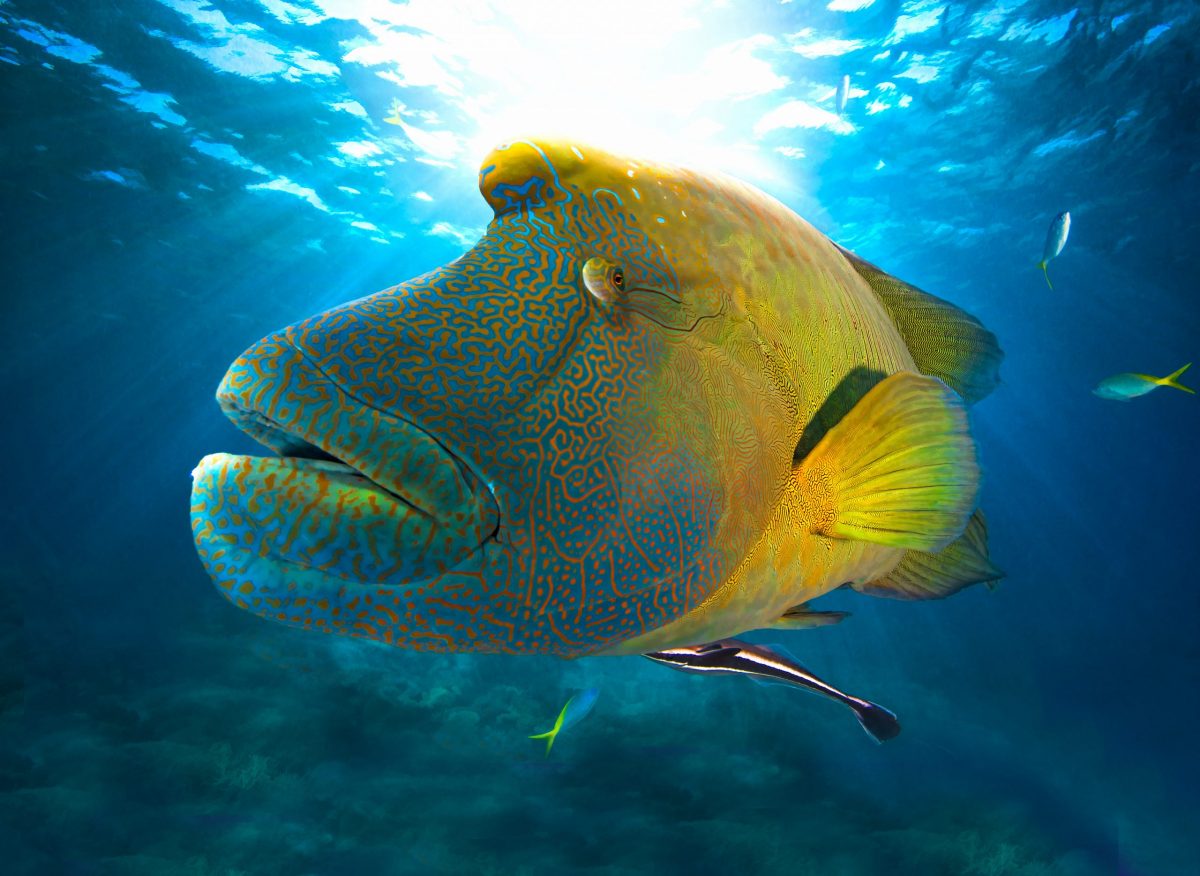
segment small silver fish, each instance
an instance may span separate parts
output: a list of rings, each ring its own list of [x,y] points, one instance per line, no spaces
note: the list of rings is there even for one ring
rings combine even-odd
[[[864,730],[879,743],[898,736],[901,728],[896,715],[881,706],[847,694],[823,681],[795,662],[768,648],[733,639],[725,639],[703,645],[680,647],[644,654],[647,658],[686,672],[701,674],[728,673],[779,681],[795,685],[842,703],[851,708]]]
[[[1038,267],[1043,270],[1048,286],[1053,290],[1048,274],[1047,267],[1048,262],[1059,255],[1065,246],[1069,235],[1071,220],[1069,212],[1064,211],[1056,216],[1048,230],[1043,252],[1042,260],[1038,263]]]
[[[1177,382],[1179,377],[1192,365],[1189,363],[1166,377],[1161,378],[1138,373],[1122,373],[1105,379],[1098,384],[1092,393],[1102,398],[1123,401],[1147,394],[1161,386],[1169,386],[1194,395],[1194,390]]]
[[[843,115],[848,100],[850,85],[850,77],[846,73],[842,78],[837,89],[836,100],[837,113],[839,116]]]

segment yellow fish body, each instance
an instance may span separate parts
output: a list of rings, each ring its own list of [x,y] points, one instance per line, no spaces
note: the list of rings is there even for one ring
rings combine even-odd
[[[476,247],[445,268],[269,335],[234,362],[217,395],[235,423],[282,455],[274,460],[213,454],[196,469],[191,518],[199,554],[221,590],[239,606],[284,623],[417,648],[561,654],[636,653],[727,637],[758,626],[811,626],[830,620],[802,604],[840,585],[901,599],[939,596],[1000,575],[988,561],[984,520],[975,510],[979,474],[964,409],[994,388],[1001,353],[992,334],[955,307],[902,283],[838,247],[775,199],[732,178],[624,158],[578,144],[540,140],[506,143],[484,159],[479,188],[496,215]]]

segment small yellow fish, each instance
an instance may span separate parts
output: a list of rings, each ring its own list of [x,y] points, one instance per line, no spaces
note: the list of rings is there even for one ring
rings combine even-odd
[[[403,127],[405,123],[401,117],[401,113],[405,106],[398,100],[393,100],[392,104],[389,110],[390,115],[384,117],[383,121],[390,124]]]
[[[570,697],[558,715],[552,729],[546,732],[529,736],[530,739],[546,739],[546,748],[545,755],[548,756],[559,732],[578,723],[590,713],[595,704],[599,691],[595,688],[590,688]]]
[[[1194,390],[1177,382],[1178,378],[1191,367],[1191,362],[1166,377],[1161,378],[1139,373],[1123,373],[1105,379],[1093,390],[1094,394],[1101,398],[1124,401],[1147,394],[1161,386],[1169,386],[1194,395]]]

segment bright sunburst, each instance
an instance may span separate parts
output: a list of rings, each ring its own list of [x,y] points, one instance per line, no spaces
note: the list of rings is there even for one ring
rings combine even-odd
[[[849,134],[853,128],[831,111],[835,80],[808,79],[797,66],[805,62],[787,35],[771,33],[765,23],[734,3],[704,3],[697,0],[618,0],[600,5],[533,0],[499,3],[462,3],[421,0],[406,5],[328,0],[320,4],[326,14],[357,19],[371,36],[348,46],[343,61],[368,67],[396,91],[386,120],[397,126],[426,159],[439,162],[476,161],[493,143],[528,133],[564,134],[615,149],[719,168],[758,178],[771,177],[771,148],[762,139],[777,129],[802,127]],[[774,157],[803,155],[793,136]],[[792,100],[780,99],[785,87]]]

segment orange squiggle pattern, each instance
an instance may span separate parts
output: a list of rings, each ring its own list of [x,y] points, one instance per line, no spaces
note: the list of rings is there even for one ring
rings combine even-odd
[[[430,274],[311,318],[266,338],[235,361],[217,394],[223,408],[242,428],[287,458],[206,457],[196,472],[191,514],[197,550],[221,591],[238,606],[287,624],[421,649],[551,653],[572,656],[615,650],[687,616],[729,584],[763,540],[791,537],[774,531],[797,443],[834,387],[855,367],[889,373],[913,364],[878,303],[832,244],[778,202],[735,180],[629,160],[566,143],[516,142],[493,151],[480,170],[480,190],[496,214],[483,239],[462,258]],[[623,287],[602,303],[582,283],[583,265],[597,257],[620,268]]]

